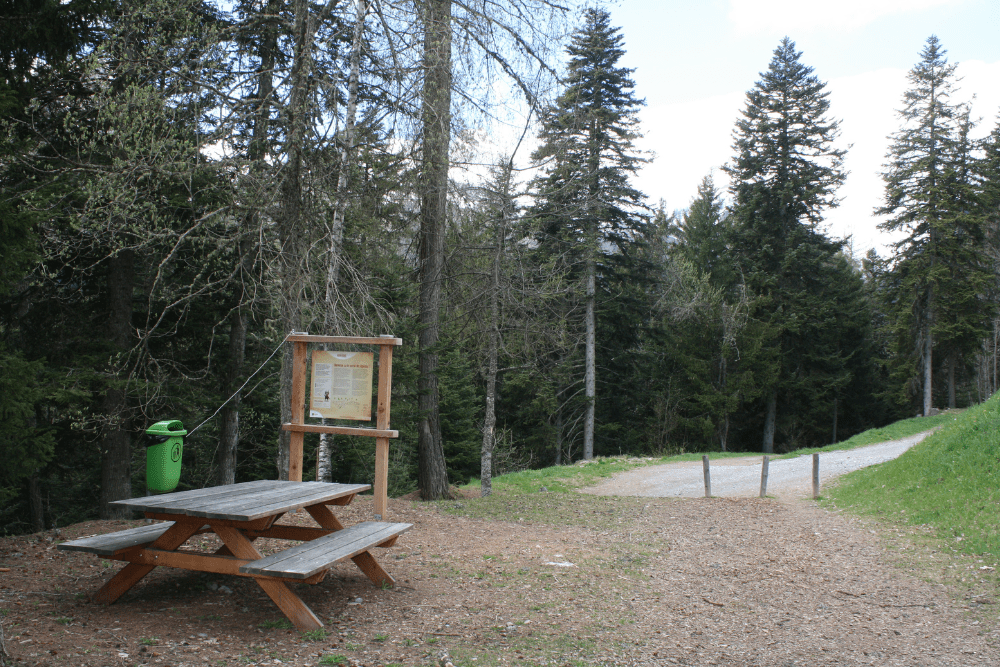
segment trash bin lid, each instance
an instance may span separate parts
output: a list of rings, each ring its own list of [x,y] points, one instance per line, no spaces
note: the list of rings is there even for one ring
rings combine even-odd
[[[156,423],[149,427],[145,433],[148,435],[168,436],[173,437],[186,435],[187,431],[185,430],[181,421],[177,420],[164,420]]]

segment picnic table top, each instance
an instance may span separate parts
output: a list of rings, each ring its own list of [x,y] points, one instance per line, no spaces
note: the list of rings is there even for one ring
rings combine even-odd
[[[139,511],[214,519],[223,519],[237,521],[249,521],[319,504],[324,504],[342,497],[356,494],[372,488],[367,484],[349,484],[268,480],[261,480],[214,487],[115,501],[111,504],[130,507]]]

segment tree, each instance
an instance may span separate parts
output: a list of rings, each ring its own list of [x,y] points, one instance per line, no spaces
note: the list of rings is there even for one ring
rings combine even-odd
[[[418,402],[420,417],[418,449],[419,453],[418,486],[424,500],[450,498],[442,438],[439,410],[438,368],[439,316],[444,265],[444,243],[448,193],[449,152],[451,135],[452,50],[451,0],[427,0],[423,7],[424,43],[424,75],[421,114],[423,137],[419,188],[420,192],[420,369]]]
[[[935,345],[941,346],[948,361],[949,404],[954,404],[954,369],[959,357],[969,353],[969,340],[982,337],[988,304],[981,297],[990,272],[980,259],[984,236],[982,216],[974,203],[971,180],[968,108],[950,101],[955,88],[955,65],[949,64],[938,39],[932,34],[921,53],[921,59],[907,75],[911,86],[904,95],[903,108],[898,112],[903,126],[893,134],[883,178],[885,185],[885,203],[876,212],[889,218],[878,226],[885,231],[905,231],[906,237],[895,244],[896,254],[893,271],[899,275],[897,300],[891,323],[897,333],[899,368],[916,354],[920,370],[895,373],[902,386],[901,400],[906,400],[914,371],[922,377],[922,412],[928,415],[933,405],[933,363]]]
[[[453,71],[458,64],[474,74],[462,95],[480,106],[492,95],[493,71],[499,70],[509,79],[508,84],[523,93],[529,106],[536,106],[537,88],[552,71],[547,61],[547,53],[566,7],[548,0],[515,0],[509,7],[487,3],[468,4],[451,0],[420,0],[415,3],[422,30],[422,51],[419,71],[422,78],[422,92],[419,107],[420,144],[418,190],[420,205],[419,251],[420,259],[419,349],[420,353],[419,405],[420,411],[418,481],[421,497],[426,500],[450,497],[439,413],[438,365],[442,287],[444,272],[445,227],[447,218],[452,120],[452,90],[456,80]],[[458,43],[465,47],[456,59],[451,48],[456,35]],[[481,96],[473,93],[474,88],[485,85]]]
[[[818,269],[839,251],[843,243],[831,241],[817,229],[825,209],[836,205],[835,192],[845,177],[841,167],[845,151],[833,146],[839,134],[838,121],[828,118],[829,102],[825,86],[802,62],[793,42],[786,36],[775,50],[768,69],[747,96],[746,105],[734,131],[734,158],[724,169],[730,175],[734,220],[730,245],[748,287],[757,300],[751,316],[762,324],[763,351],[771,357],[760,377],[765,390],[763,452],[773,452],[779,394],[788,399],[799,394],[803,383],[809,384],[808,353],[813,322],[810,314],[822,292]]]
[[[674,340],[669,348],[684,380],[682,396],[678,401],[676,422],[690,432],[699,432],[703,439],[717,441],[722,451],[728,451],[730,417],[743,403],[756,397],[760,390],[756,383],[755,362],[761,341],[748,326],[747,318],[752,302],[727,245],[731,239],[733,220],[709,174],[698,187],[697,196],[674,229],[677,241],[669,247],[667,271],[661,280],[663,294],[658,309],[664,319],[665,336]]]
[[[611,28],[609,12],[594,8],[584,10],[583,26],[575,32],[566,53],[570,56],[564,91],[542,117],[541,145],[532,156],[545,170],[533,185],[536,201],[533,212],[538,221],[539,243],[555,266],[574,275],[583,296],[585,340],[584,393],[586,403],[583,433],[583,458],[593,458],[596,398],[598,282],[605,294],[616,275],[622,275],[634,245],[641,243],[645,224],[643,195],[628,182],[644,161],[632,143],[639,137],[637,111],[644,103],[634,96],[631,70],[617,65],[624,52],[619,28]]]
[[[991,301],[995,301],[1000,291],[1000,117],[998,117],[993,130],[983,143],[983,157],[978,165],[981,182],[979,197],[980,209],[984,217],[987,257],[992,267],[993,279],[988,297]],[[991,324],[991,331],[983,342],[983,349],[979,356],[978,370],[980,395],[982,401],[1000,389],[1000,319],[994,314]]]

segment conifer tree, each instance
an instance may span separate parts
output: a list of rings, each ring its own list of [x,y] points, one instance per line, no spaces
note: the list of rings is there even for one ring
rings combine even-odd
[[[935,346],[945,356],[949,380],[949,404],[954,405],[954,369],[970,351],[970,341],[979,339],[984,332],[988,304],[980,298],[990,275],[981,254],[984,238],[983,217],[975,201],[974,175],[968,133],[971,126],[967,107],[950,101],[955,88],[955,65],[949,63],[937,37],[931,35],[922,51],[920,61],[909,73],[910,88],[904,95],[900,129],[892,137],[885,173],[885,204],[876,212],[890,217],[879,227],[884,230],[906,232],[906,237],[894,245],[897,251],[893,271],[899,275],[895,311],[891,316],[900,362],[894,375],[902,389],[901,399],[906,400],[914,376],[923,378],[922,410],[926,416],[933,406],[933,365]],[[919,361],[918,369],[909,360]]]
[[[544,174],[533,183],[537,201],[533,212],[538,221],[540,247],[558,271],[566,271],[577,283],[584,313],[585,346],[584,379],[585,404],[583,458],[594,457],[598,295],[608,291],[610,281],[624,272],[632,244],[639,242],[645,225],[643,195],[628,182],[643,161],[632,143],[638,136],[637,110],[644,104],[633,93],[632,70],[617,65],[624,52],[622,35],[610,25],[610,14],[604,10],[591,8],[584,11],[583,26],[574,34],[566,53],[570,56],[565,90],[543,116],[541,135],[542,144],[533,157],[544,167]]]
[[[763,452],[773,452],[779,397],[787,404],[811,388],[808,353],[813,325],[811,314],[824,298],[819,267],[831,261],[843,244],[829,240],[818,228],[824,210],[837,204],[835,193],[845,177],[841,167],[845,151],[833,146],[839,134],[838,121],[828,118],[829,102],[825,86],[813,73],[812,68],[802,64],[794,43],[785,37],[774,52],[768,69],[747,96],[747,102],[734,132],[734,160],[724,168],[730,176],[735,215],[730,244],[749,289],[757,299],[751,317],[759,321],[762,341],[758,378],[765,388]]]
[[[726,243],[728,239],[729,213],[725,208],[720,192],[717,190],[711,175],[707,175],[697,189],[697,196],[683,216],[682,220],[677,229],[678,242],[677,249],[701,274],[707,277],[712,285],[717,288],[728,287],[733,283],[732,261],[726,249]]]

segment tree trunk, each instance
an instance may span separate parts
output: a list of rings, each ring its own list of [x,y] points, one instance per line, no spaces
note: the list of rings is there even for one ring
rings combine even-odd
[[[838,421],[838,399],[834,396],[833,403],[833,416],[832,437],[831,444],[836,444],[838,440],[837,441]]]
[[[244,213],[237,246],[239,267],[233,295],[234,309],[230,316],[230,341],[224,393],[227,398],[235,392],[234,396],[221,412],[220,442],[217,460],[218,474],[217,481],[219,485],[235,484],[239,433],[239,417],[242,397],[237,387],[243,373],[249,312],[252,307],[252,291],[246,289],[247,283],[252,280],[253,264],[250,257],[255,245],[247,240],[257,233],[260,222],[258,208],[251,203],[250,208]],[[274,66],[277,48],[277,32],[270,21],[261,33],[258,51],[257,90],[253,100],[256,106],[253,121],[253,133],[247,156],[252,174],[260,181],[264,180],[267,169],[266,163]],[[270,0],[264,10],[267,14],[277,15],[276,0]]]
[[[924,377],[923,390],[923,412],[924,416],[929,416],[933,406],[932,387],[932,348],[931,309],[930,311],[931,299],[928,294],[927,307],[924,317],[925,324],[924,331],[923,372]]]
[[[499,316],[500,264],[504,250],[505,225],[501,225],[497,235],[497,248],[494,256],[490,289],[490,303],[487,359],[485,412],[482,430],[483,436],[481,451],[481,497],[490,496],[492,489],[492,461],[495,442],[495,403],[499,340]]]
[[[239,433],[240,392],[236,390],[242,375],[245,352],[245,345],[247,329],[247,317],[241,305],[237,305],[230,315],[230,333],[228,363],[223,389],[223,393],[226,398],[235,393],[232,398],[222,409],[221,416],[220,440],[217,458],[217,484],[222,485],[235,484],[235,479]],[[237,304],[243,304],[245,296],[241,281],[237,288]]]
[[[132,293],[134,282],[134,250],[122,249],[110,258],[107,278],[108,298],[108,338],[117,358],[112,361],[108,373],[107,387],[102,403],[102,411],[105,421],[101,438],[101,472],[100,517],[104,519],[130,518],[131,510],[108,505],[112,501],[131,498],[131,445],[127,409],[127,397],[121,357],[127,353],[132,334]]]
[[[316,475],[316,481],[321,482],[332,482],[332,453],[334,441],[334,434],[320,434],[317,450]],[[325,425],[326,421],[324,418],[323,422]]]
[[[32,532],[36,533],[45,530],[44,513],[44,509],[41,490],[41,485],[38,471],[37,470],[32,473],[28,479],[28,490],[31,525]]]
[[[720,439],[721,451],[724,452],[728,451],[727,446],[729,423],[729,415],[727,411],[723,417],[722,423],[720,425],[719,433]]]
[[[555,430],[556,441],[555,446],[555,455],[554,466],[560,466],[563,462],[563,424],[561,411],[557,411],[556,415]]]
[[[728,406],[725,405],[722,419],[718,429],[721,449],[722,453],[727,451],[727,445],[729,422],[729,413]],[[724,336],[721,356],[720,361],[720,379],[719,386],[724,396],[725,394],[728,378],[727,373],[728,367],[725,348],[726,336]]]
[[[772,389],[768,395],[763,440],[763,454],[771,454],[774,452],[774,441],[776,414],[776,389]]]
[[[281,209],[278,216],[278,228],[280,245],[281,317],[285,332],[302,331],[305,275],[305,250],[307,246],[302,177],[308,115],[308,106],[315,22],[307,0],[294,0],[295,14],[293,31],[294,47],[293,62],[289,79],[290,91],[284,122],[287,135],[286,163],[280,190]],[[283,351],[280,380],[280,410],[282,424],[291,421],[292,346],[288,343]],[[288,480],[290,433],[282,429],[279,434],[279,446],[277,464],[279,479]]]
[[[439,411],[438,361],[439,315],[444,267],[444,238],[447,210],[450,132],[451,74],[451,0],[428,0],[424,5],[424,78],[422,112],[423,142],[422,172],[420,176],[421,205],[420,216],[419,370],[418,389],[418,486],[423,500],[450,498],[442,439]]]
[[[955,379],[956,357],[956,353],[952,352],[948,357],[947,362],[948,403],[948,408],[953,410],[956,406],[956,394]]]
[[[348,180],[355,141],[354,133],[358,96],[360,61],[363,44],[364,26],[369,7],[368,0],[357,0],[356,19],[353,36],[348,83],[348,92],[344,136],[341,140],[340,161],[338,167],[338,176],[335,209],[330,231],[327,285],[327,315],[335,327],[339,322],[336,314],[339,277],[344,228],[344,222],[347,205],[347,192]]]
[[[319,436],[316,454],[316,482],[332,482],[332,468],[331,453],[334,443],[334,434],[322,433]],[[328,423],[327,418],[322,418],[321,423],[326,426]],[[324,344],[320,346],[323,351],[327,350],[327,346]]]
[[[591,460],[594,456],[594,438],[596,395],[596,315],[595,311],[596,293],[596,260],[591,256],[587,261],[586,292],[586,299],[585,384],[586,411],[584,429],[583,460]]]
[[[992,396],[997,389],[998,376],[997,371],[997,357],[1000,357],[1000,348],[997,344],[1000,340],[1000,327],[997,327],[997,320],[993,319],[993,386],[990,395]]]

